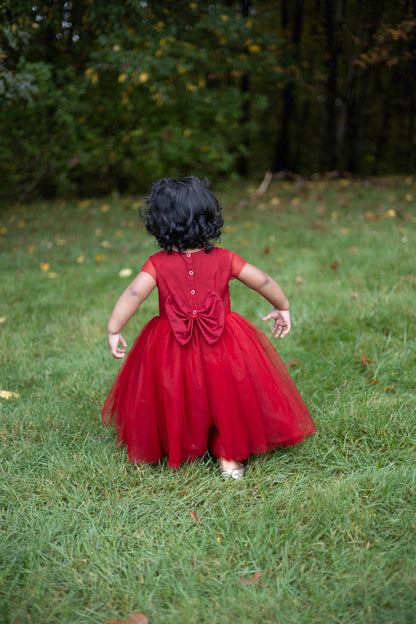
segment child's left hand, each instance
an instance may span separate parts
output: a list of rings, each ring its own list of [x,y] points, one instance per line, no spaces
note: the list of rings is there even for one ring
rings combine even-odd
[[[289,310],[279,310],[275,308],[261,320],[266,321],[271,319],[275,320],[271,333],[275,335],[275,338],[282,338],[287,335],[291,328],[290,318],[290,314]]]
[[[111,354],[114,358],[119,359],[123,358],[126,352],[127,344],[121,333],[114,334],[108,333],[108,346]]]

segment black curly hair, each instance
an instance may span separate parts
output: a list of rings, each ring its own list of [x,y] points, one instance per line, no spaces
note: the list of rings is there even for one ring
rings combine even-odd
[[[192,176],[181,178],[164,178],[155,183],[147,200],[147,207],[141,212],[147,231],[157,239],[159,246],[170,253],[173,247],[183,253],[186,249],[203,248],[208,252],[212,249],[211,241],[220,237],[223,220],[221,213],[221,207],[212,192],[208,190],[209,181]]]

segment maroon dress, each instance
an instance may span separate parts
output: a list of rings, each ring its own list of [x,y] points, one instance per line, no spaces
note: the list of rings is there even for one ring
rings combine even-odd
[[[204,250],[188,253],[162,251],[150,257],[142,270],[152,275],[157,282],[159,297],[159,315],[148,322],[140,332],[122,366],[102,411],[103,424],[117,426],[117,442],[127,444],[129,461],[155,463],[166,455],[172,468],[201,456],[209,449],[218,457],[242,461],[253,453],[263,453],[280,445],[295,445],[315,431],[315,426],[303,401],[285,366],[271,343],[258,328],[230,308],[229,281],[240,273],[246,262],[227,249],[214,248],[208,253]]]

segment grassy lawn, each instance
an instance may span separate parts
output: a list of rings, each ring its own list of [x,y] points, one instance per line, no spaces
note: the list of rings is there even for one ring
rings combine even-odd
[[[388,180],[378,184],[340,180],[302,184],[275,181],[261,199],[237,210],[240,200],[254,189],[234,184],[215,189],[224,206],[225,227],[222,243],[276,277],[291,302],[293,328],[288,337],[276,344],[317,424],[318,433],[297,447],[250,459],[246,478],[240,482],[223,482],[209,456],[172,472],[166,464],[137,466],[127,463],[126,450],[115,446],[115,430],[103,428],[98,415],[121,362],[112,359],[106,347],[106,323],[115,302],[130,279],[118,275],[123,268],[137,272],[156,246],[137,221],[139,198],[118,198],[12,206],[0,211],[0,367],[1,460],[0,623],[102,624],[108,618],[128,619],[131,612],[145,613],[151,624],[414,624],[416,597],[416,401],[415,397],[416,185],[411,180]],[[260,296],[236,282],[232,284],[232,308],[259,325],[269,306]],[[139,329],[158,311],[155,292],[123,332],[130,346]]]

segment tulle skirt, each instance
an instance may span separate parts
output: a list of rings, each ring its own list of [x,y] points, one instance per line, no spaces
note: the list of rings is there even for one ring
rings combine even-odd
[[[170,468],[176,468],[182,462],[190,461],[203,455],[210,449],[216,457],[223,457],[229,460],[243,460],[253,453],[263,453],[280,445],[295,445],[315,431],[315,426],[303,401],[283,362],[270,342],[258,328],[237,313],[233,312],[226,315],[225,327],[219,340],[210,346],[198,332],[194,333],[189,343],[183,346],[174,338],[168,319],[155,317],[142,329],[121,368],[103,408],[102,417],[104,425],[116,425],[118,443],[127,445],[129,461],[136,463],[155,463],[167,455]]]

